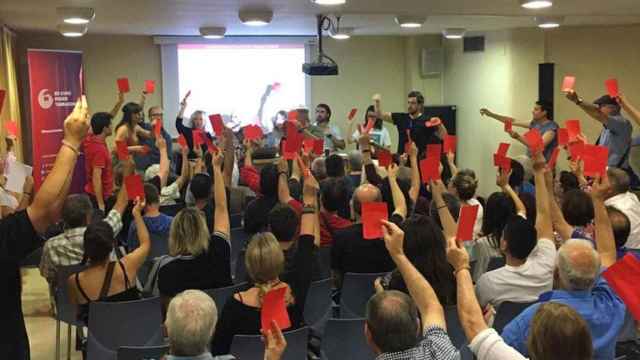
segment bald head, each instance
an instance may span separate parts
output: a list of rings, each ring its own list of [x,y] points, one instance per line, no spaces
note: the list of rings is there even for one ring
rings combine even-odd
[[[556,270],[559,278],[559,284],[560,288],[570,291],[579,291],[590,290],[594,283],[600,269],[601,263],[599,255],[590,242],[586,240],[578,239],[570,239],[560,248],[558,253]]]
[[[418,318],[418,312],[415,304],[409,296],[399,291],[392,290],[382,292],[375,295],[368,301],[366,308],[366,334],[369,341],[373,346],[377,353],[386,353],[402,351],[412,348],[417,344],[420,332]]]
[[[356,214],[361,215],[361,203],[376,202],[382,201],[382,195],[378,187],[374,186],[370,184],[363,184],[358,187],[354,192],[353,197],[353,208]]]

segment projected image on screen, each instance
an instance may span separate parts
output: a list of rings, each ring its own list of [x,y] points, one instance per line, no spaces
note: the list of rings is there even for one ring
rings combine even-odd
[[[189,126],[188,117],[194,110],[203,110],[209,114],[222,114],[228,127],[235,129],[251,124],[259,124],[268,130],[272,127],[271,122],[279,110],[288,110],[305,103],[305,77],[301,70],[305,57],[304,45],[202,45],[182,44],[177,47],[180,96],[192,91],[185,114],[185,125]],[[258,116],[262,105],[262,120]],[[206,122],[209,131],[211,125]]]

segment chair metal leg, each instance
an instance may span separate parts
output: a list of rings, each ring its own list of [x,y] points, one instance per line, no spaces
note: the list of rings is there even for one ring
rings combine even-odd
[[[72,329],[72,325],[68,324],[67,329],[68,329],[67,334],[67,360],[71,360],[71,346],[72,338],[71,340]]]
[[[55,353],[56,351],[56,355],[55,359],[58,360],[60,359],[60,325],[60,320],[56,320],[56,348]]]

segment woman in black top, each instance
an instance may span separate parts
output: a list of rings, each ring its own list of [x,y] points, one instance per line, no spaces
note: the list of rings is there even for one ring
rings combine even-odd
[[[184,114],[187,104],[187,100],[190,93],[188,93],[180,104],[180,109],[175,122],[177,132],[185,137],[189,150],[189,158],[193,159],[197,157],[196,150],[202,150],[203,155],[207,150],[206,144],[201,144],[201,149],[194,149],[194,144],[193,133],[196,129],[202,131],[203,135],[211,138],[211,135],[205,131],[204,118],[206,112],[199,110],[194,111],[190,117],[191,127],[185,126],[183,120]]]
[[[169,238],[169,254],[173,257],[160,268],[158,276],[158,288],[165,301],[186,289],[196,289],[203,290],[229,286],[232,285],[230,267],[230,227],[225,188],[221,167],[223,160],[222,153],[217,153],[212,159],[214,178],[214,199],[215,205],[213,221],[213,229],[214,233],[210,236],[203,212],[195,207],[185,208],[178,213],[172,223]]]
[[[216,329],[211,348],[213,355],[229,354],[234,335],[239,334],[255,335],[260,334],[262,300],[265,294],[271,290],[281,288],[287,288],[285,299],[289,316],[292,326],[289,330],[297,329],[305,325],[303,317],[305,303],[312,276],[312,251],[315,239],[319,239],[320,229],[317,213],[317,193],[319,186],[313,176],[309,175],[304,182],[303,198],[305,205],[302,216],[300,234],[294,261],[295,270],[289,278],[289,283],[284,283],[279,279],[284,268],[284,255],[275,237],[270,233],[261,233],[256,235],[251,239],[245,255],[245,261],[248,273],[254,283],[253,287],[246,291],[237,293],[226,302]]]
[[[133,214],[140,246],[132,252],[117,261],[110,261],[110,256],[113,250],[114,239],[113,230],[110,225],[103,221],[96,222],[89,225],[84,234],[84,261],[90,266],[83,271],[68,277],[68,289],[71,301],[80,305],[79,318],[87,322],[89,304],[94,301],[104,301],[109,302],[126,301],[139,299],[139,294],[135,286],[135,278],[138,270],[145,260],[150,250],[150,237],[143,219],[141,213],[146,203],[138,200],[133,209]],[[118,196],[126,196],[122,190]]]

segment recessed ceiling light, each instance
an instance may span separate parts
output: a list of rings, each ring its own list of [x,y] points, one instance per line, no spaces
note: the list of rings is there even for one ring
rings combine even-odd
[[[547,29],[556,28],[560,27],[560,26],[564,19],[561,17],[546,16],[544,17],[535,17],[535,20],[539,28]]]
[[[522,7],[529,9],[540,9],[544,8],[551,7],[553,4],[552,0],[520,0],[520,3]]]
[[[448,28],[442,31],[443,35],[443,36],[448,39],[459,39],[463,38],[466,32],[466,29],[462,28]]]
[[[86,34],[88,28],[86,24],[72,24],[64,23],[57,25],[57,29],[63,36],[68,37],[80,37]]]
[[[250,26],[263,26],[267,25],[272,21],[273,17],[273,12],[270,10],[241,10],[239,13],[239,17],[243,24]]]
[[[314,3],[319,5],[328,6],[342,5],[346,3],[346,0],[310,0]]]
[[[56,9],[58,15],[64,23],[75,24],[86,24],[92,21],[95,17],[95,11],[91,8],[86,8],[64,7],[60,7]]]
[[[202,27],[198,30],[202,36],[207,39],[219,39],[224,38],[226,32],[226,28],[224,27]]]
[[[409,16],[396,16],[395,20],[401,27],[406,28],[417,28],[422,27],[422,26],[426,20],[427,19],[423,17]]]
[[[349,39],[352,35],[354,31],[354,28],[348,27],[341,27],[336,32],[332,31],[331,30],[330,35],[333,39],[340,40],[344,40]]]

